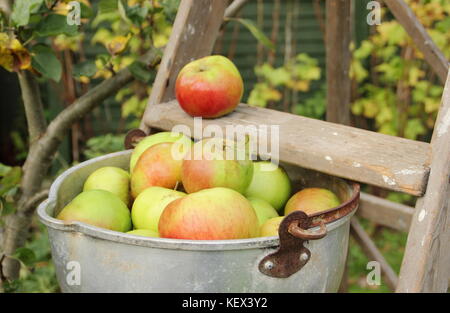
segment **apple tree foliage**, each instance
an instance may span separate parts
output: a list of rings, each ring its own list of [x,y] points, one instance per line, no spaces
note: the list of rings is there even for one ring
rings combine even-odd
[[[443,89],[442,84],[404,29],[396,20],[389,16],[389,12],[385,7],[382,11],[382,23],[375,27],[372,33],[358,48],[354,49],[350,72],[355,86],[351,110],[354,115],[366,119],[373,130],[385,134],[404,137],[410,139],[428,141],[431,136],[441,100]],[[450,2],[443,0],[405,0],[447,59],[450,59]],[[414,200],[411,196],[390,191],[387,198],[393,201],[414,204]]]
[[[321,69],[318,64],[317,60],[304,53],[300,53],[281,66],[275,68],[267,62],[255,67],[255,73],[259,81],[252,90],[247,101],[250,105],[262,107],[267,107],[269,103],[279,103],[283,97],[283,90],[287,90],[292,93],[307,92],[310,90],[312,82],[321,79]],[[325,104],[323,92],[319,91],[314,94],[311,98],[302,103],[293,103],[292,107],[293,113],[299,114],[310,117],[319,118],[325,113]]]
[[[443,90],[443,86],[409,36],[401,25],[394,19],[388,20],[388,11],[383,8],[383,20],[381,24],[375,27],[373,34],[354,51],[351,67],[351,76],[357,83],[356,97],[352,105],[353,115],[362,116],[373,122],[374,130],[386,134],[405,137],[410,139],[427,140],[431,134],[438,111]],[[425,27],[433,40],[444,54],[446,58],[450,60],[450,2],[445,0],[406,0],[408,4]]]
[[[88,85],[92,79],[109,78],[127,65],[137,80],[130,86],[120,90],[116,98],[122,105],[122,117],[134,116],[140,119],[150,87],[149,83],[154,79],[154,72],[150,71],[138,58],[151,47],[160,48],[164,46],[168,39],[179,2],[179,0],[159,0],[155,1],[133,0],[103,0],[97,1],[79,0],[81,16],[81,25],[71,25],[67,21],[67,16],[72,8],[69,4],[71,0],[15,0],[9,17],[2,13],[0,19],[0,66],[9,71],[29,70],[45,80],[52,80],[59,83],[67,70],[58,57],[59,53],[69,51],[74,54],[79,61],[74,64],[69,73],[81,84]],[[103,52],[90,59],[85,58],[84,50],[87,45],[101,46]]]

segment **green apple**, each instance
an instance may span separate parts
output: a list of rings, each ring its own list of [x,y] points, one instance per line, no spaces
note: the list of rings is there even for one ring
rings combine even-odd
[[[273,207],[271,204],[264,200],[256,198],[250,197],[248,198],[247,198],[250,202],[255,211],[258,218],[259,224],[260,225],[264,224],[267,220],[271,218],[277,217],[279,216],[277,212]]]
[[[140,236],[149,237],[153,237],[157,238],[160,237],[158,233],[154,231],[146,229],[134,229],[136,230],[128,231],[127,234],[128,234]]]
[[[180,198],[169,203],[161,214],[158,230],[162,238],[168,238],[202,240],[220,240],[233,239],[252,238],[257,236],[259,232],[259,224],[256,214],[249,201],[242,195],[236,191],[228,188],[217,187],[199,191]]]
[[[57,216],[57,218],[68,222],[77,221],[82,222],[99,227],[120,232],[125,232],[131,230],[131,222],[130,211],[121,199],[111,192],[103,190],[90,190],[82,192],[78,195],[68,204],[67,204]]]
[[[89,175],[84,184],[83,191],[93,190],[98,189],[109,191],[116,195],[128,206],[130,201],[129,196],[129,190],[130,176],[127,171],[117,167],[111,167],[103,167],[96,170]]]
[[[331,191],[327,189],[321,188],[305,188],[292,196],[287,203],[285,209],[285,216],[292,212],[296,210],[300,210],[304,212],[308,215],[314,214],[331,209],[340,205],[340,201],[338,197]]]
[[[208,138],[195,143],[193,147],[187,155],[182,164],[181,178],[183,186],[188,193],[196,192],[205,189],[217,187],[223,187],[232,189],[242,193],[246,190],[252,178],[253,170],[253,163],[249,157],[248,151],[244,151],[246,148],[241,149],[235,141],[219,138]]]
[[[177,142],[180,149],[187,149],[193,144],[191,139],[180,133],[170,132],[161,132],[146,137],[139,142],[134,149],[131,156],[130,161],[130,173],[132,173],[135,166],[139,158],[144,151],[150,147],[156,144],[166,142]]]
[[[259,236],[262,237],[267,237],[278,236],[279,234],[278,232],[280,224],[285,216],[278,216],[280,217],[275,217],[267,220],[262,226],[261,224]]]
[[[158,233],[158,225],[161,213],[167,205],[174,200],[185,196],[185,193],[166,188],[156,187],[150,187],[144,190],[135,200],[132,207],[131,213],[133,225],[137,229],[147,229]]]
[[[271,204],[277,211],[281,210],[289,198],[291,191],[291,183],[287,174],[281,167],[267,161],[260,162],[254,162],[253,177],[249,186],[246,190],[244,194],[247,197],[253,197],[265,200]]]

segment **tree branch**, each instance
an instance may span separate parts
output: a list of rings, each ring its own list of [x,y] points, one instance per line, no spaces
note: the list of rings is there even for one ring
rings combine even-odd
[[[5,16],[9,16],[12,10],[13,2],[12,0],[0,0],[0,9],[7,15]]]
[[[249,0],[234,0],[226,9],[224,13],[224,20],[221,26],[221,30],[223,30],[228,22],[227,18],[230,18],[235,16],[240,12],[243,7]]]
[[[49,194],[49,190],[48,189],[44,189],[37,193],[26,202],[25,207],[26,210],[32,210],[38,205],[45,199],[47,198]]]
[[[22,97],[24,105],[27,122],[28,124],[29,140],[31,144],[37,140],[46,130],[46,122],[38,84],[32,73],[29,71],[20,71],[18,74]]]
[[[226,9],[224,15],[224,17],[232,17],[236,15],[248,1],[249,0],[234,0]]]

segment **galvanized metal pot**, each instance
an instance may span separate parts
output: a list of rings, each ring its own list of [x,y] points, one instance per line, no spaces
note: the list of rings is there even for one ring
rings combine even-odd
[[[336,292],[342,277],[347,253],[350,219],[357,207],[359,196],[359,186],[334,177],[289,166],[284,166],[297,189],[305,186],[326,187],[336,192],[344,203],[337,209],[304,221],[307,226],[323,225],[305,231],[298,227],[299,223],[287,223],[287,218],[281,223],[287,227],[280,246],[279,237],[272,237],[236,240],[200,241],[142,237],[106,230],[79,222],[67,223],[54,218],[61,209],[82,190],[83,184],[88,175],[98,168],[105,166],[115,166],[128,169],[131,150],[107,155],[84,162],[68,170],[56,179],[51,188],[49,198],[38,207],[39,218],[47,227],[59,283],[63,292],[273,292]],[[314,240],[304,240],[293,237],[295,229],[301,230],[306,239],[324,238]]]

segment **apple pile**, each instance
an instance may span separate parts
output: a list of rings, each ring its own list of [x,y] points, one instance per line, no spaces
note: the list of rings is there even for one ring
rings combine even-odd
[[[101,167],[90,174],[84,183],[83,191],[78,195],[58,214],[57,218],[67,221],[80,221],[99,227],[140,236],[198,240],[217,240],[277,236],[279,225],[283,218],[280,213],[286,215],[295,210],[301,210],[308,214],[313,214],[338,206],[340,202],[338,197],[329,190],[320,188],[305,188],[291,196],[291,182],[283,168],[267,161],[260,161],[225,159],[226,153],[236,154],[238,149],[234,141],[212,138],[204,139],[194,144],[191,139],[181,134],[169,132],[162,132],[144,138],[133,151],[130,160],[130,172],[117,167]]]
[[[131,153],[129,171],[109,166],[100,168],[91,173],[84,183],[83,191],[61,210],[57,218],[66,221],[78,221],[111,230],[140,236],[198,240],[219,240],[277,236],[279,225],[284,216],[297,209],[311,215],[340,205],[339,198],[329,190],[320,188],[305,188],[292,195],[291,181],[283,168],[267,161],[253,162],[248,151],[241,151],[235,141],[219,138],[206,138],[195,143],[183,134],[169,132],[161,132],[143,138]],[[221,56],[210,56],[189,63],[181,70],[176,83],[176,96],[181,107],[190,115],[208,118],[216,118],[232,112],[239,103],[243,92],[243,83],[239,72],[231,61]]]

